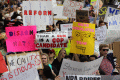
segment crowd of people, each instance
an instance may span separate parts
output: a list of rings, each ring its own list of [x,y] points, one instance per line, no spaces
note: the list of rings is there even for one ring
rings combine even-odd
[[[110,48],[110,44],[100,44],[99,47],[100,56],[96,55],[97,53],[93,55],[83,55],[79,54],[69,53],[69,55],[67,55],[66,50],[63,48],[60,50],[58,55],[57,57],[54,49],[39,49],[39,51],[41,55],[42,62],[44,66],[44,69],[37,70],[39,74],[40,80],[60,80],[60,76],[59,73],[63,59],[63,58],[68,59],[73,61],[82,62],[89,62],[97,59],[103,56],[104,57],[97,72],[96,71],[96,75],[119,75],[119,70],[116,69],[119,67],[118,63],[115,64],[114,58],[115,59],[117,58],[113,56],[113,53],[109,53]],[[6,53],[7,54],[4,56],[3,56],[6,62],[6,56],[7,55],[12,54],[20,54],[20,52],[11,52],[7,53],[6,43],[6,39],[7,39],[5,32],[5,27],[20,26],[24,25],[23,24],[22,6],[22,2],[20,1],[14,1],[10,2],[1,2],[0,5],[0,50],[4,50]],[[46,31],[48,32],[55,31],[59,31],[61,30],[59,25],[65,23],[72,23],[72,22],[77,20],[71,18],[68,21],[64,20],[59,20],[55,23],[52,24],[54,25],[47,25],[46,27]],[[94,24],[96,24],[96,23],[96,19],[98,16],[95,12],[94,14],[94,10],[93,6],[90,5],[90,0],[85,0],[85,7],[91,7],[89,13],[89,17],[95,17]],[[106,25],[108,28],[108,23],[104,22],[102,18],[100,18],[99,23],[99,25],[95,27],[97,28],[99,26],[100,27]],[[112,0],[109,0],[109,4],[113,5],[112,2]],[[68,37],[69,41],[73,40],[72,39],[72,37]],[[37,32],[46,32],[43,30],[41,30]],[[3,74],[5,73],[0,73],[0,77]],[[52,15],[55,16],[55,14]],[[106,1],[108,0],[104,0]],[[30,52],[29,50],[28,52]],[[96,40],[96,37],[95,38]],[[7,65],[7,62],[6,63]]]

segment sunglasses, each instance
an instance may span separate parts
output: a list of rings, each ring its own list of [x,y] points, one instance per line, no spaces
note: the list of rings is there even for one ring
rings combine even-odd
[[[109,51],[109,49],[101,49],[104,51]]]

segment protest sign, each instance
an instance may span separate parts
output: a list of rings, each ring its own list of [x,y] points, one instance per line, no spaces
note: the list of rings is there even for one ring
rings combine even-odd
[[[37,69],[43,69],[43,65],[41,60],[41,56],[39,52],[28,52],[30,53],[26,53],[11,55],[13,54],[5,56],[7,57],[7,61],[10,72],[11,71],[19,67],[19,66],[24,64],[28,62],[28,61],[35,60],[35,62]]]
[[[107,11],[107,7],[109,6],[105,5],[99,10],[99,14],[97,14],[101,17],[104,17]]]
[[[88,16],[88,11],[86,10],[76,10],[76,22],[82,22],[89,23],[89,17],[88,19],[89,14]]]
[[[106,38],[104,42],[102,42],[100,43],[106,44],[110,44],[117,41],[120,41],[120,37],[119,33],[120,35],[120,30],[108,30],[107,28],[107,34]]]
[[[83,63],[85,62],[78,62],[66,59],[63,59],[63,60],[59,74],[61,77],[65,77],[65,75],[92,75],[96,74],[96,72],[98,69],[100,65],[103,58],[102,56],[101,58],[99,58],[93,61],[87,62]]]
[[[108,5],[106,16],[105,14],[104,22],[107,22],[108,21],[107,18],[108,17],[112,16],[117,15],[120,13],[120,10],[116,8],[110,7]]]
[[[100,56],[99,48],[99,44],[101,44],[97,41],[95,41],[94,54],[95,55],[98,57]]]
[[[5,28],[6,32],[7,40],[6,39],[7,52],[14,52],[29,51],[36,50],[35,47],[34,40],[35,40],[36,26],[21,26],[17,27],[7,27]]]
[[[120,75],[101,75],[101,80],[120,80]]]
[[[70,18],[76,18],[76,10],[81,10],[83,8],[84,4],[85,3],[74,1],[65,0],[63,5],[64,5],[63,11],[63,15]]]
[[[95,17],[90,17],[90,23],[94,23]],[[97,27],[99,24],[99,17],[97,17],[96,21]]]
[[[3,74],[1,78],[0,79],[1,80],[39,80],[39,77],[38,72],[36,68],[35,61],[33,60],[29,62],[24,64],[25,65],[22,65],[19,67],[4,75]]]
[[[120,65],[120,42],[114,42],[113,45],[113,51],[114,55],[113,53],[114,57],[117,57],[117,61],[115,61],[119,64],[117,65]]]
[[[86,55],[93,55],[94,53],[94,43],[95,39],[93,38],[95,34],[95,24],[87,23],[83,23],[73,22],[72,36],[73,38],[71,41],[71,50],[70,48],[71,53],[81,54]]]
[[[105,38],[106,40],[107,29],[106,25],[104,26],[102,26],[95,29],[95,33],[97,40],[97,41],[102,42],[104,42]]]
[[[71,24],[60,24],[61,30],[62,31],[68,31],[68,35],[69,37],[72,36],[72,27],[73,23],[69,23]]]
[[[65,78],[65,80],[101,80],[101,76],[91,75],[66,75]]]
[[[67,47],[68,36],[68,32],[66,31],[60,31],[58,32],[54,31],[56,32],[51,32],[37,33],[36,36],[36,41],[37,39],[36,47],[37,49],[41,48],[45,49],[44,48],[46,49],[51,48],[63,48]]]
[[[63,6],[57,6],[53,8],[53,13],[58,15],[54,16],[54,19],[57,20],[67,20],[68,18],[67,17],[62,15],[63,10]]]
[[[23,1],[23,8],[22,6],[23,10],[22,13],[23,11],[23,22],[24,26],[31,25],[36,25],[37,27],[37,31],[43,30],[47,30],[45,29],[47,28],[41,25],[52,25],[53,24],[53,20],[52,7],[52,2],[50,1]]]
[[[108,22],[108,29],[112,30],[112,29],[116,30],[120,29],[120,21],[119,17],[120,19],[120,14],[112,16],[111,16],[107,18]]]
[[[3,58],[2,54],[1,53],[0,51],[0,73],[3,73],[8,71],[7,66],[4,59]]]

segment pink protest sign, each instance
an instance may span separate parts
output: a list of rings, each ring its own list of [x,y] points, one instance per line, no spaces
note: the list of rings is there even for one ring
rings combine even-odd
[[[16,52],[27,51],[31,51],[36,50],[35,47],[34,40],[35,40],[36,26],[22,26],[18,27],[7,27],[6,30],[6,34],[8,39],[6,41],[7,48],[7,52]]]

